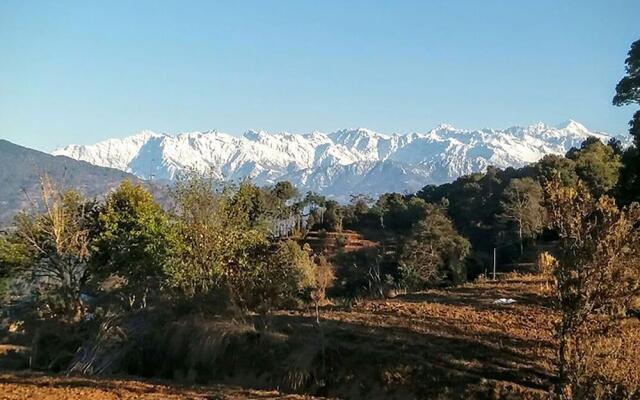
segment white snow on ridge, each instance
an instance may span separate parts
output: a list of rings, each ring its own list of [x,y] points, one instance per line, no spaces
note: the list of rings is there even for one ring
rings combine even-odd
[[[349,194],[364,193],[375,195],[388,191],[412,192],[427,184],[438,184],[451,181],[462,175],[485,170],[490,165],[502,168],[523,166],[538,160],[547,154],[564,154],[572,147],[578,147],[587,137],[594,136],[606,142],[612,137],[604,133],[590,131],[578,122],[570,120],[556,127],[540,123],[525,127],[513,127],[502,130],[487,129],[475,130],[461,130],[445,124],[423,133],[385,135],[364,128],[340,130],[329,134],[314,132],[309,134],[271,133],[260,131],[247,131],[241,138],[217,131],[180,133],[174,136],[147,131],[121,139],[111,139],[91,145],[71,145],[55,150],[52,154],[66,156],[101,166],[116,168],[133,174],[143,179],[173,180],[179,172],[187,170],[212,171],[220,179],[236,181],[248,177],[262,185],[288,179],[302,191],[312,190],[329,196],[348,198]]]

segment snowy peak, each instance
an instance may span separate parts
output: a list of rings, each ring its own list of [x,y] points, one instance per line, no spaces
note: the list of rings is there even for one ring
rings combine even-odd
[[[611,137],[606,134],[592,131],[576,121],[570,120],[555,127],[540,123],[524,127],[516,126],[505,129],[462,130],[445,123],[422,133],[385,135],[365,128],[345,129],[329,133],[315,132],[307,134],[274,133],[258,130],[249,130],[239,137],[216,131],[190,132],[171,135],[146,131],[121,139],[111,139],[92,145],[70,145],[54,151],[53,155],[63,155],[97,165],[115,168],[132,173],[141,178],[172,180],[180,173],[187,170],[211,171],[220,179],[237,180],[249,177],[259,184],[271,184],[279,180],[289,180],[303,191],[310,190],[346,199],[349,194],[364,193],[374,195],[389,191],[412,192],[427,184],[438,184],[451,181],[462,175],[482,171],[490,164],[501,168],[520,167],[538,160],[547,154],[564,154],[572,147],[577,147],[590,135],[606,141]]]
[[[556,128],[560,129],[561,130],[565,130],[583,132],[589,132],[587,128],[585,126],[578,122],[572,119],[570,119],[556,126]]]

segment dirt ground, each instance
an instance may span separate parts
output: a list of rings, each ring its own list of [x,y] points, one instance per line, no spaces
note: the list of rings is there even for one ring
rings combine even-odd
[[[344,354],[348,351],[350,355],[338,361],[348,370],[349,364],[354,375],[375,377],[371,383],[364,378],[358,380],[368,387],[382,386],[385,392],[379,392],[378,398],[413,398],[402,391],[408,389],[424,398],[548,398],[555,373],[553,361],[555,355],[554,322],[558,317],[552,308],[551,291],[543,278],[529,275],[513,275],[498,281],[475,282],[446,290],[432,290],[416,294],[404,295],[394,299],[362,301],[348,308],[328,308],[322,313],[329,343],[332,337]],[[499,298],[515,299],[515,303],[508,305],[493,304]],[[365,394],[355,393],[344,397],[353,398],[368,398]],[[377,389],[372,389],[368,395],[373,396]],[[291,312],[288,318],[295,318]]]
[[[143,400],[174,400],[181,399],[200,400],[273,399],[288,399],[292,400],[315,399],[314,397],[282,394],[275,391],[264,391],[250,390],[229,386],[218,385],[212,386],[196,386],[178,385],[166,382],[129,379],[121,378],[113,379],[79,376],[50,375],[34,373],[5,373],[0,373],[0,400],[29,400],[33,399],[52,400]]]
[[[465,398],[510,399],[548,399],[555,372],[552,363],[554,355],[553,323],[557,317],[551,307],[550,292],[542,278],[534,276],[511,276],[502,280],[477,282],[446,290],[434,290],[383,300],[363,300],[351,304],[326,306],[321,313],[326,345],[327,371],[336,379],[325,395],[342,398],[409,398],[442,399]],[[86,400],[121,399],[245,399],[306,398],[294,395],[285,397],[277,392],[254,391],[233,386],[185,386],[167,382],[29,374],[3,373],[0,377],[0,399],[39,399],[54,400],[82,398]],[[273,328],[309,336],[310,340],[318,334],[312,310],[278,312],[273,317]],[[511,298],[516,302],[508,305],[493,304],[498,298]]]

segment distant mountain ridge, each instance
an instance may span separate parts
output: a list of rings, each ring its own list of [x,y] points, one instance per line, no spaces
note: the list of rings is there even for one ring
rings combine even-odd
[[[576,121],[571,120],[559,126],[551,126],[541,123],[525,127],[517,126],[500,130],[491,129],[463,130],[444,124],[423,133],[385,135],[368,129],[344,129],[328,134],[317,132],[307,134],[271,133],[260,131],[249,131],[239,137],[216,131],[183,133],[175,135],[146,131],[121,139],[111,139],[91,145],[71,145],[55,150],[53,155],[62,155],[101,166],[119,169],[133,174],[143,179],[173,180],[179,172],[188,170],[211,171],[221,180],[235,181],[249,177],[260,186],[288,179],[302,191],[310,190],[336,198],[348,198],[349,194],[363,193],[374,195],[390,191],[413,192],[428,184],[439,184],[451,181],[462,175],[485,170],[490,165],[502,168],[523,166],[538,160],[547,154],[564,154],[572,147],[577,147],[591,135],[607,142],[612,136],[605,133],[591,131]]]
[[[65,189],[74,189],[89,197],[100,197],[116,186],[124,179],[139,181],[134,175],[115,169],[96,166],[89,163],[62,156],[55,156],[20,146],[7,141],[0,139],[0,228],[10,224],[12,218],[18,211],[31,209],[37,205],[40,197],[40,179],[43,174],[48,174],[54,181]]]

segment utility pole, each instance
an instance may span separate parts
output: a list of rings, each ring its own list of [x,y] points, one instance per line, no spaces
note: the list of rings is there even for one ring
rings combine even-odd
[[[493,280],[496,280],[496,267],[497,251],[497,247],[494,247],[493,252]]]

